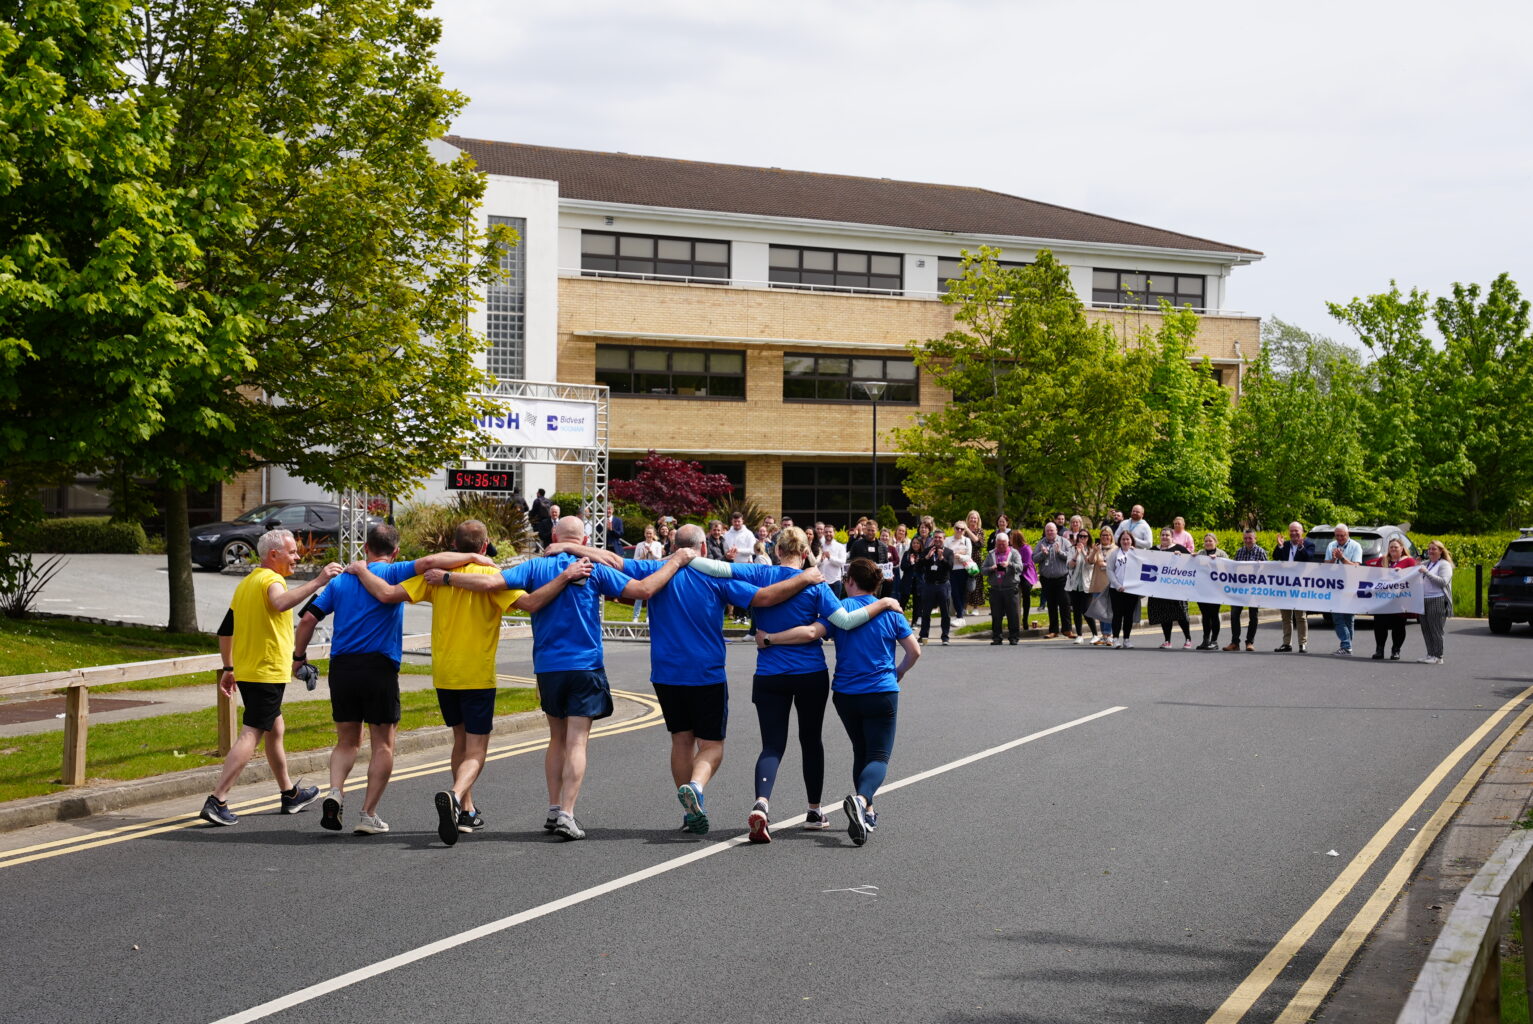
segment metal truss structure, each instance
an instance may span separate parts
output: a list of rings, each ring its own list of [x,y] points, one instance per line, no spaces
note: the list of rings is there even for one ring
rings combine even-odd
[[[492,444],[481,449],[479,458],[488,463],[538,463],[581,466],[582,472],[582,505],[592,512],[592,547],[605,547],[607,530],[610,397],[607,386],[548,382],[502,380],[482,395],[487,398],[564,400],[594,403],[596,410],[596,445],[592,447],[562,447]]]
[[[336,496],[340,519],[337,538],[338,560],[344,564],[362,558],[369,526],[369,510],[378,499],[362,490],[350,489],[341,492]]]

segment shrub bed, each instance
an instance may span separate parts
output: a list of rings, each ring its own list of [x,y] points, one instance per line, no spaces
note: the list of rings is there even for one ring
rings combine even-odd
[[[49,519],[41,520],[28,526],[18,538],[18,548],[28,551],[54,553],[141,553],[147,546],[147,537],[142,526],[135,522],[113,522],[106,516]]]

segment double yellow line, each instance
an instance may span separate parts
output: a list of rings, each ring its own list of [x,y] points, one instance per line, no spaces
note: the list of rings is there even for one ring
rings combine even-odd
[[[1343,869],[1339,875],[1210,1017],[1206,1024],[1238,1024],[1347,897],[1449,774],[1504,718],[1533,694],[1532,686],[1504,704],[1454,750],[1426,778]],[[1336,983],[1354,955],[1405,886],[1439,834],[1512,739],[1526,726],[1533,715],[1531,703],[1486,747],[1419,830],[1275,1020],[1274,1024],[1296,1024],[1309,1020]]]
[[[196,813],[158,819],[11,850],[0,852],[1,869],[198,826],[202,821]],[[626,691],[612,690],[613,696],[626,698],[642,705],[645,710],[637,719],[593,727],[591,738],[611,736],[652,727],[662,721],[659,703],[653,696]],[[547,737],[514,742],[502,747],[492,747],[486,758],[488,762],[545,749],[548,744]],[[451,770],[450,759],[442,759],[395,772],[389,781],[396,782]],[[232,801],[229,806],[239,812],[256,812],[274,809],[280,805],[280,798],[264,797],[236,803]]]

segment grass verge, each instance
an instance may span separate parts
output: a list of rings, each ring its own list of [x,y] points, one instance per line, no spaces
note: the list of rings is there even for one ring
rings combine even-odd
[[[218,651],[217,638],[209,634],[174,634],[150,627],[115,626],[58,619],[38,619],[16,620],[0,618],[0,675],[28,674],[90,666],[159,659]]]
[[[216,709],[210,709],[93,726],[89,732],[87,775],[92,780],[132,780],[215,763],[221,760],[216,751]],[[0,801],[53,793],[69,788],[57,783],[62,761],[63,732],[0,739]],[[299,701],[285,707],[285,748],[290,752],[328,748],[334,742],[334,729],[328,701]],[[403,692],[401,731],[441,724],[434,690]],[[539,705],[535,688],[502,688],[496,695],[497,716],[534,709]]]

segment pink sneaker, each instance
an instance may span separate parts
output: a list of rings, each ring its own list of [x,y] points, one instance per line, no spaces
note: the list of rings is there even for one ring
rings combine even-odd
[[[1160,646],[1160,650],[1167,650],[1171,649],[1172,645],[1170,641],[1164,641]]]
[[[1185,650],[1190,650],[1194,648],[1193,642],[1189,639],[1184,641],[1183,648]]]

